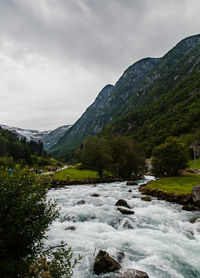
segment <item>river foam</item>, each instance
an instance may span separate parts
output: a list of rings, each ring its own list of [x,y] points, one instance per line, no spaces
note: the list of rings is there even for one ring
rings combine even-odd
[[[140,200],[141,194],[135,186],[127,186],[125,182],[119,183],[115,183],[91,185],[73,186],[66,188],[50,190],[48,197],[56,200],[60,209],[60,216],[52,225],[48,234],[47,244],[55,245],[63,241],[67,242],[72,248],[75,254],[80,253],[83,257],[81,263],[74,271],[74,278],[88,278],[97,277],[92,272],[94,259],[100,249],[106,250],[114,259],[119,259],[120,254],[124,253],[121,264],[125,268],[135,268],[147,272],[150,278],[200,278],[200,265],[199,261],[200,247],[200,223],[191,224],[189,221],[192,217],[200,217],[200,213],[196,212],[192,212],[182,211],[180,205],[154,199],[150,202]],[[124,215],[117,211],[115,204],[119,199],[125,199],[131,207],[135,214],[131,215]],[[69,226],[74,226],[77,230],[66,230]],[[99,197],[91,196],[98,193]],[[131,188],[132,192],[128,192]]]

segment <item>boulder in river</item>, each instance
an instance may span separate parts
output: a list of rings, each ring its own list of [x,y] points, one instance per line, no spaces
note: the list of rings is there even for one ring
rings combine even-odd
[[[65,230],[69,230],[74,231],[76,230],[76,227],[74,226],[69,226],[65,228]]]
[[[192,191],[192,198],[195,203],[200,203],[200,185],[196,186],[195,186]]]
[[[96,193],[91,194],[92,197],[99,197],[100,195]]]
[[[149,278],[149,277],[146,272],[141,271],[134,269],[122,269],[113,273],[106,274],[100,277],[103,278]]]
[[[151,201],[152,200],[150,196],[145,196],[140,198],[142,199],[140,200],[147,201]]]
[[[115,271],[120,269],[121,267],[121,265],[111,257],[109,255],[106,251],[100,250],[95,259],[94,266],[93,264],[93,269],[94,273],[98,275],[102,273],[114,272]]]
[[[123,199],[119,199],[116,203],[115,205],[117,206],[121,206],[125,207],[130,208],[130,207],[127,202],[127,201]]]
[[[127,181],[126,185],[138,185],[136,182],[132,181]]]
[[[123,214],[128,214],[126,215],[133,214],[134,214],[134,211],[121,208],[117,208],[117,210],[121,212]]]
[[[81,205],[86,203],[86,201],[85,200],[81,200],[77,202],[76,205]]]

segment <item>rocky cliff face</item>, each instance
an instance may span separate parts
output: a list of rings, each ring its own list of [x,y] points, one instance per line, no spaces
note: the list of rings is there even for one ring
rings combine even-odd
[[[199,94],[200,89],[199,79],[200,47],[200,35],[196,35],[183,40],[165,55],[161,58],[148,58],[140,60],[128,68],[123,74],[114,86],[108,85],[101,91],[94,102],[85,112],[82,116],[57,143],[50,151],[54,155],[60,158],[64,158],[67,152],[81,144],[88,135],[92,135],[100,133],[105,126],[109,124],[115,134],[126,134],[134,131],[138,140],[145,140],[151,136],[151,130],[158,130],[162,125],[161,121],[162,117],[166,118],[163,123],[168,120],[170,115],[178,109],[178,103],[182,103],[181,109],[188,104],[182,102],[183,98],[190,99],[190,104],[195,101],[194,96]],[[184,86],[188,89],[187,93],[183,91]],[[145,130],[149,130],[145,136]],[[171,131],[171,135],[177,135],[174,133]],[[166,131],[166,136],[170,133]]]

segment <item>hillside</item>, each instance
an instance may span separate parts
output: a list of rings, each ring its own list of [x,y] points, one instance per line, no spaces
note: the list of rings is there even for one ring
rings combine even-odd
[[[32,141],[37,142],[41,141],[43,144],[45,150],[47,150],[51,147],[58,142],[58,141],[66,132],[71,126],[70,125],[66,125],[56,128],[58,129],[46,131],[41,131],[29,129],[24,129],[16,127],[12,127],[5,125],[0,125],[1,128],[5,130],[8,130],[15,134],[18,138],[18,139],[22,139],[25,138],[28,142]]]
[[[200,115],[200,99],[200,35],[196,35],[183,40],[161,58],[147,58],[139,61],[128,68],[123,74],[114,86],[108,85],[102,90],[94,102],[85,112],[82,116],[67,132],[50,151],[55,156],[64,159],[71,150],[81,144],[87,136],[100,133],[106,125],[110,125],[113,133],[129,135],[146,144],[148,150],[151,151],[152,147],[162,142],[167,136],[172,135],[178,136],[186,134],[193,134],[198,131],[198,126]]]

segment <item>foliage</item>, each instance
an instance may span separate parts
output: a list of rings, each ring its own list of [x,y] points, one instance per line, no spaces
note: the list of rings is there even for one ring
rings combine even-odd
[[[100,177],[102,177],[105,170],[109,170],[109,167],[112,162],[112,158],[111,153],[112,151],[110,146],[106,140],[105,138],[99,137],[93,136],[95,137],[89,137],[84,144],[83,150],[82,153],[82,160],[81,160],[83,168],[97,171]]]
[[[20,141],[18,138],[15,134],[7,130],[5,130],[0,127],[0,157],[6,159],[1,159],[0,162],[0,166],[10,166],[11,162],[11,158],[15,163],[21,163],[19,164],[26,165],[26,164],[30,165],[34,164],[35,160],[33,158],[37,156],[41,157],[42,165],[44,165],[45,161],[48,157],[47,153],[45,152],[43,148],[43,144],[41,141],[37,142],[32,141],[28,142],[24,137]],[[10,160],[7,159],[9,156]]]
[[[72,277],[73,273],[73,268],[79,263],[81,259],[81,258],[80,254],[72,263],[72,260],[73,254],[71,248],[65,249],[66,244],[62,243],[58,246],[51,247],[41,253],[39,258],[32,264],[29,267],[29,277],[32,278],[59,278],[63,277],[64,278],[68,278]]]
[[[24,271],[25,261],[31,261],[34,257],[42,248],[41,242],[50,223],[57,217],[58,213],[54,203],[46,200],[47,188],[38,176],[25,170],[21,171],[15,170],[13,174],[10,174],[6,171],[1,170],[0,175],[0,251],[0,272],[3,277],[17,277],[17,275]]]
[[[185,146],[178,138],[174,137],[168,137],[163,144],[160,145],[154,149],[153,154],[152,162],[153,172],[156,176],[165,175],[170,176],[174,176],[178,174],[179,170],[181,170],[186,169],[189,158],[187,150]]]
[[[97,172],[95,171],[87,170],[83,170],[68,168],[67,168],[60,171],[55,172],[54,177],[55,179],[60,180],[70,180],[68,181],[81,180],[90,179],[99,178],[99,176]]]
[[[132,175],[137,176],[143,173],[145,169],[145,156],[143,151],[140,146],[133,141],[129,138],[125,137],[108,137],[110,136],[102,137],[90,137],[85,141],[82,152],[82,167],[88,169],[96,170],[101,177],[105,172],[112,174],[117,177],[127,178],[131,178]]]
[[[114,137],[109,139],[109,143],[112,151],[112,163],[110,167],[110,171],[116,176],[124,178],[130,178],[132,177],[137,178],[141,176],[145,171],[146,167],[145,162],[145,154],[140,145],[136,143],[131,139],[127,137]]]
[[[159,190],[162,190],[168,193],[185,194],[191,194],[194,187],[200,183],[200,176],[198,175],[194,175],[190,174],[192,175],[188,175],[177,177],[166,177],[153,181],[150,182],[147,186],[147,188]]]
[[[188,164],[189,166],[189,168],[194,169],[195,169],[195,163],[194,159],[192,160],[190,160]],[[200,167],[200,158],[199,158],[197,159],[196,160],[196,169],[198,169],[199,171]]]

